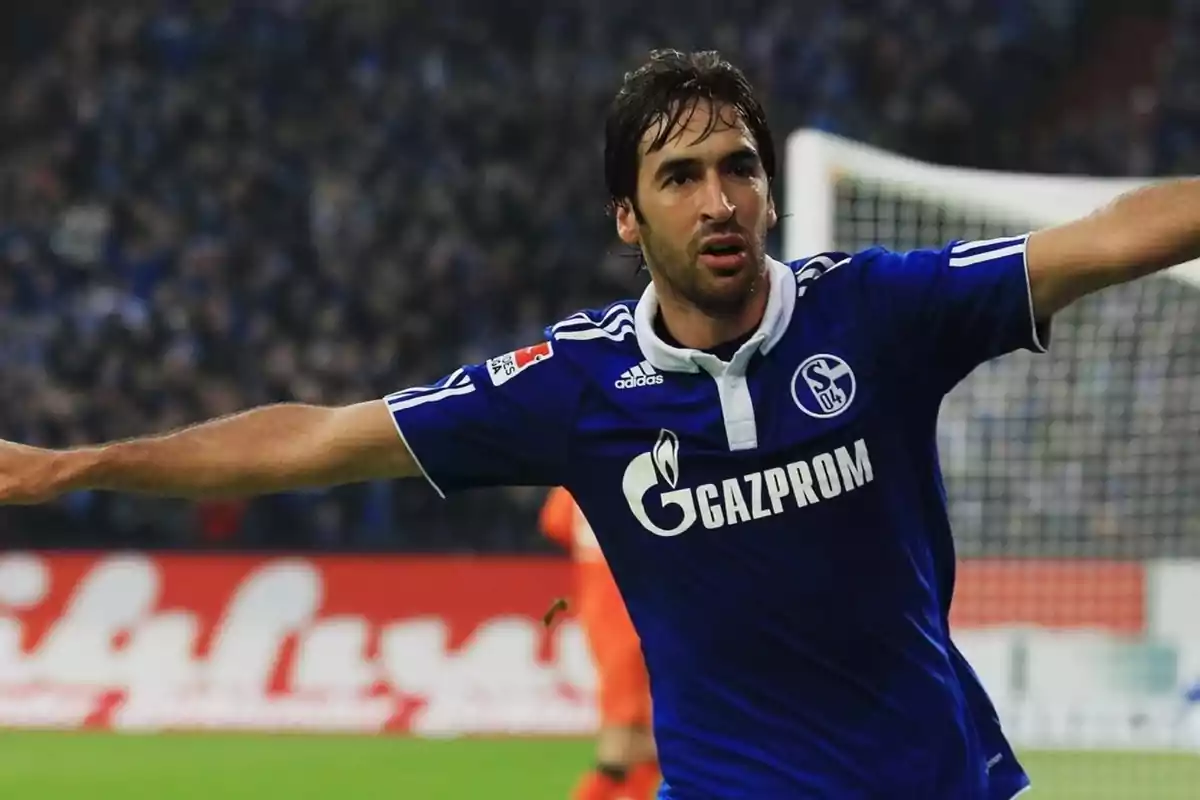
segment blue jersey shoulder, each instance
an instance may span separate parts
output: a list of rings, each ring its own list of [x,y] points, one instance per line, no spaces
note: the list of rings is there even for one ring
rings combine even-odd
[[[788,262],[787,266],[791,269],[796,278],[798,298],[804,298],[819,285],[826,289],[831,288],[831,285],[843,282],[851,271],[848,267],[851,263],[860,260],[868,251],[854,254],[837,251],[831,251],[808,256],[804,258]],[[839,275],[836,279],[828,276]]]
[[[862,300],[888,284],[888,280],[879,281],[897,270],[908,274],[907,265],[914,264],[908,258],[914,255],[937,258],[939,251],[902,252],[876,245],[853,252],[831,251],[808,256],[788,263],[797,279],[797,297],[803,298],[819,285],[825,298],[835,295],[843,300]]]
[[[581,310],[546,328],[545,335],[558,345],[563,345],[558,349],[570,351],[582,345],[589,351],[637,348],[634,321],[635,300],[620,300],[602,308]]]

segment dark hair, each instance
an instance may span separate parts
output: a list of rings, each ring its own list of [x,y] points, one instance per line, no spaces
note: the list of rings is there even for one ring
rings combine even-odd
[[[604,165],[609,211],[613,213],[622,202],[629,201],[637,213],[636,195],[641,139],[650,127],[661,119],[664,123],[649,148],[650,153],[662,148],[694,111],[698,102],[705,101],[731,106],[743,120],[753,136],[768,180],[773,183],[776,169],[774,141],[762,106],[744,73],[713,50],[685,53],[672,49],[652,51],[649,61],[625,76],[621,87],[611,105],[606,119]],[[703,139],[712,133],[719,120],[714,114],[699,139]]]

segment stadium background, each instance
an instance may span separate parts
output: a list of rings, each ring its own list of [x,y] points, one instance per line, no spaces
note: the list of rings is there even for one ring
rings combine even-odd
[[[1200,172],[1200,3],[1061,0],[748,0],[742,3],[528,2],[74,2],[45,0],[0,11],[0,437],[65,446],[153,431],[275,400],[347,403],[428,381],[459,365],[539,340],[541,324],[643,286],[604,217],[600,162],[603,109],[621,75],[655,46],[718,47],[761,87],[778,139],[803,128],[830,133],[929,163],[1045,175],[1028,201],[1072,175],[1127,179]],[[589,755],[591,677],[579,632],[569,620],[547,635],[537,621],[551,598],[570,591],[568,563],[535,530],[542,490],[477,491],[443,503],[416,481],[282,495],[244,503],[184,503],[80,492],[44,508],[0,509],[0,719],[0,794],[15,797],[266,797],[561,797]],[[940,434],[962,565],[955,628],[1027,755],[1041,797],[1182,798],[1200,795],[1200,454],[1200,287],[1165,277],[1094,297],[1059,320],[1052,359],[1015,358],[973,376],[946,404]],[[829,224],[835,246],[934,244],[928,238],[1011,228],[984,199],[997,184],[976,177],[980,201],[888,188],[838,167]]]

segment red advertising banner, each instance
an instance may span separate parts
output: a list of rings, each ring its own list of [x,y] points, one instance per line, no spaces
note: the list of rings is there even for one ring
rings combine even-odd
[[[1086,628],[1120,634],[1143,633],[1146,622],[1146,568],[1142,563],[1133,561],[1076,560],[982,559],[963,562],[959,566],[951,621],[954,629],[1020,624],[1051,629],[1069,629]]]
[[[579,734],[594,729],[594,676],[581,631],[569,615],[548,632],[540,620],[553,598],[570,594],[573,568],[566,560],[451,557],[276,557],[121,554],[85,555],[11,553],[0,555],[0,726],[99,727],[133,730],[222,728],[232,729],[388,732],[445,735],[474,733]],[[1142,566],[999,561],[962,564],[955,614],[956,629],[1007,624],[1140,630],[1144,615]]]
[[[114,556],[21,554],[0,557],[0,725],[83,725],[137,729],[222,727],[451,733],[492,731],[542,733],[587,731],[593,723],[590,665],[578,630],[570,620],[547,633],[539,620],[553,598],[569,591],[570,564],[556,560],[355,557],[287,558],[122,555]]]

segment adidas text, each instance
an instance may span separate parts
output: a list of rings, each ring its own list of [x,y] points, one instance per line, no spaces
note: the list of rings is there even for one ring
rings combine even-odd
[[[633,377],[622,377],[615,382],[616,388],[623,389],[642,387],[652,385],[657,385],[663,383],[663,376],[660,374],[644,375]]]

